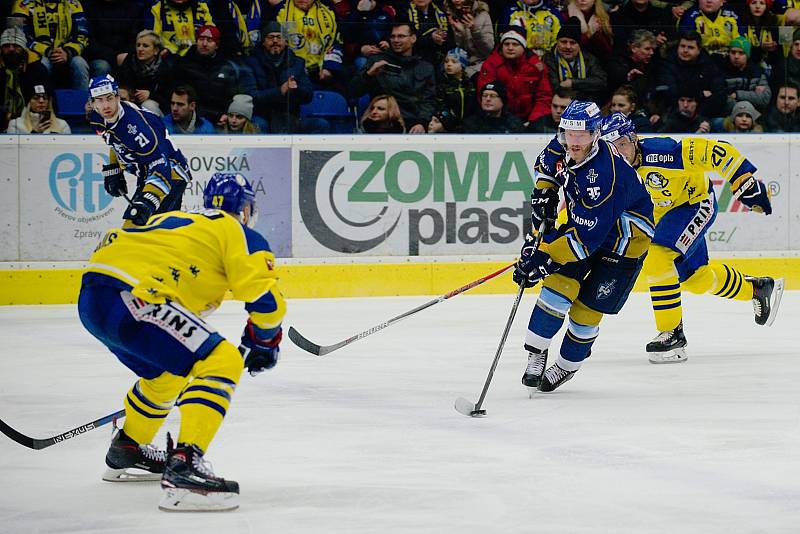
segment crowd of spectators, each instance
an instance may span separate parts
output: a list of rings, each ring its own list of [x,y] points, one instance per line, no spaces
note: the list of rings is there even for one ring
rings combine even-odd
[[[0,75],[3,89],[1,129],[11,133],[71,133],[70,124],[59,118],[53,99],[56,89],[86,90],[90,77],[112,73],[119,83],[123,97],[161,116],[172,133],[327,133],[333,128],[327,120],[302,113],[302,106],[311,102],[316,90],[341,93],[353,110],[353,130],[364,133],[550,133],[556,130],[560,114],[572,99],[593,100],[607,110],[628,113],[642,133],[799,132],[800,45],[800,0],[537,0],[154,0],[0,0],[5,27],[0,35]]]

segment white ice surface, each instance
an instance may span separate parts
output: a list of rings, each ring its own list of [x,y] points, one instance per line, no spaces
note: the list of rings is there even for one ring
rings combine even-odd
[[[680,365],[650,365],[642,349],[655,333],[647,295],[634,293],[622,315],[605,319],[592,355],[572,381],[553,394],[529,397],[519,380],[525,366],[524,331],[536,295],[525,296],[485,403],[487,418],[470,419],[453,410],[458,395],[477,401],[514,296],[458,296],[322,358],[304,353],[285,338],[279,367],[257,377],[243,376],[231,409],[207,456],[218,474],[240,481],[241,509],[224,514],[169,514],[156,510],[160,491],[156,483],[116,484],[101,481],[110,426],[39,451],[29,450],[0,435],[0,532],[226,533],[231,532],[320,533],[800,533],[800,355],[798,349],[800,293],[786,292],[778,320],[771,329],[754,325],[749,303],[684,295],[689,361]],[[115,411],[134,376],[82,329],[73,306],[0,307],[0,418],[29,436],[47,437]],[[430,297],[290,301],[287,321],[311,339],[324,345],[338,341],[429,300]],[[230,339],[238,339],[244,316],[238,303],[227,303],[209,321]],[[173,412],[164,427],[176,431],[178,414]]]

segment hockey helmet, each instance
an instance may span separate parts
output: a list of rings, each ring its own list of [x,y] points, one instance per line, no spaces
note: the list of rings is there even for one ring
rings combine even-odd
[[[215,173],[210,178],[203,192],[203,203],[205,208],[216,209],[235,214],[241,214],[246,206],[250,206],[250,217],[247,225],[251,228],[255,226],[257,215],[254,191],[247,179],[240,173]]]
[[[635,142],[636,140],[636,131],[634,123],[626,116],[619,112],[614,112],[603,119],[601,127],[601,138],[609,142],[613,142],[622,137],[628,137],[629,140]]]
[[[109,94],[119,95],[119,87],[117,81],[109,74],[102,76],[98,76],[91,79],[89,86],[90,97],[92,99]]]
[[[593,102],[573,100],[564,111],[560,119],[558,133],[558,138],[562,145],[566,145],[566,140],[565,131],[588,131],[592,133],[592,144],[594,145],[599,137],[600,128],[602,120],[602,116],[599,107]]]

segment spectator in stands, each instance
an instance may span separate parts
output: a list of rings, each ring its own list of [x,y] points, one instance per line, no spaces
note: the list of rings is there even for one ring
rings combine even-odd
[[[151,4],[144,14],[144,29],[149,29],[161,36],[164,47],[170,53],[181,56],[185,55],[196,42],[197,32],[201,26],[214,26],[214,21],[206,0],[152,0]]]
[[[656,89],[664,93],[666,102],[673,103],[677,101],[678,93],[683,88],[688,87],[695,90],[700,96],[700,111],[704,116],[717,117],[727,114],[725,110],[726,95],[724,80],[708,53],[702,49],[701,36],[695,31],[691,30],[681,34],[678,44],[668,55],[657,73]]]
[[[785,17],[774,14],[770,10],[773,5],[773,0],[747,0],[747,7],[740,16],[740,32],[742,36],[746,37],[751,44],[751,54],[750,61],[756,64],[760,64],[764,60],[770,65],[776,64],[782,57],[782,50],[779,44],[779,26],[783,26]]]
[[[579,42],[583,50],[592,54],[597,58],[604,60],[608,58],[613,49],[613,33],[609,16],[605,8],[602,0],[569,0],[566,9],[562,10],[562,16],[565,21],[575,16],[580,24],[580,38]]]
[[[399,105],[394,97],[390,95],[378,95],[371,100],[360,120],[360,131],[363,133],[386,134],[391,133],[397,133],[401,134],[406,132],[405,122],[400,111]]]
[[[449,109],[443,109],[435,111],[428,125],[427,131],[429,134],[454,133],[458,132],[460,129],[460,121]]]
[[[407,10],[407,19],[414,27],[417,37],[415,48],[415,54],[432,64],[437,65],[441,63],[447,50],[451,49],[456,45],[453,32],[449,25],[448,16],[438,5],[430,0],[411,0]]]
[[[626,49],[631,41],[631,34],[638,29],[647,29],[654,35],[656,48],[662,47],[670,40],[674,38],[675,32],[675,23],[671,13],[668,9],[654,6],[651,0],[629,0],[625,5],[611,15],[611,23],[614,34],[614,41],[616,49]]]
[[[343,60],[343,49],[334,12],[317,0],[287,0],[277,15],[277,21],[284,24],[289,46],[295,55],[303,59],[308,76],[314,84],[327,87],[337,82],[335,75],[340,74]]]
[[[518,0],[508,3],[499,21],[498,27],[502,35],[512,25],[520,26],[526,30],[527,48],[541,57],[555,45],[557,35],[563,22],[560,10],[555,7],[547,0]]]
[[[121,101],[133,103],[133,96],[134,90],[130,87],[126,85],[119,84],[119,96]]]
[[[254,76],[256,88],[253,94],[256,113],[267,118],[271,133],[324,133],[330,131],[330,125],[323,119],[300,117],[300,105],[310,103],[314,92],[311,81],[306,73],[304,60],[296,56],[288,46],[281,24],[275,21],[268,21],[261,30],[262,42],[245,61]]]
[[[790,82],[787,82],[777,88],[774,106],[768,110],[764,123],[766,132],[783,133],[790,133],[800,131],[800,115],[798,112],[798,104],[800,104],[800,87]]]
[[[484,61],[477,83],[479,93],[488,82],[500,81],[507,95],[504,99],[504,110],[520,118],[526,126],[530,123],[549,113],[552,92],[547,69],[538,55],[526,49],[527,42],[524,28],[513,26],[500,37],[500,46]]]
[[[527,127],[527,131],[531,133],[557,133],[558,127],[562,113],[566,108],[576,97],[576,93],[573,89],[564,87],[557,87],[553,94],[549,114],[540,118],[533,122]]]
[[[45,81],[44,83],[26,87],[25,94],[28,103],[23,109],[21,116],[10,121],[6,133],[13,134],[71,134],[70,126],[63,120],[56,116],[53,108],[52,97],[52,91]]]
[[[340,26],[345,49],[345,56],[353,58],[356,70],[362,69],[366,63],[367,59],[389,48],[389,35],[391,31],[391,26],[395,18],[394,10],[376,0],[359,0],[355,9],[348,14]]]
[[[436,86],[433,66],[428,62],[413,54],[413,48],[416,41],[416,36],[413,26],[408,23],[394,23],[389,40],[391,49],[370,57],[364,68],[351,80],[350,93],[355,96],[367,93],[371,95],[388,94],[395,97],[402,113],[408,133],[416,134],[423,133],[433,113],[436,100]]]
[[[502,82],[495,80],[484,85],[481,90],[480,111],[464,120],[462,128],[465,133],[479,133],[483,134],[506,133],[521,133],[526,129],[519,117],[505,110],[505,103],[507,96],[506,90]]]
[[[480,70],[482,64],[494,48],[494,32],[488,6],[482,1],[476,0],[446,0],[446,10],[448,14],[448,23],[453,34],[455,46],[466,51],[468,56],[468,64],[465,70],[466,77],[471,80]]]
[[[24,21],[23,26],[30,49],[41,56],[41,62],[55,80],[59,81],[68,79],[70,88],[87,90],[89,81],[89,66],[83,56],[84,51],[89,41],[85,14],[80,0],[56,0],[55,5],[41,1],[26,1],[18,0],[11,15],[23,17]]]
[[[580,23],[577,18],[572,17],[563,24],[558,34],[556,44],[552,51],[545,54],[544,59],[551,87],[555,88],[562,87],[574,89],[578,93],[577,99],[598,102],[603,102],[607,94],[607,75],[597,58],[590,53],[583,51],[580,42]]]
[[[765,110],[771,100],[771,91],[765,74],[760,65],[749,62],[751,43],[744,37],[740,36],[731,40],[727,56],[718,56],[717,61],[726,86],[727,102],[726,110],[732,110],[737,101],[749,101],[756,109]]]
[[[26,105],[26,101],[23,88],[27,86],[31,87],[37,83],[45,83],[49,76],[47,71],[38,59],[37,55],[28,50],[25,35],[20,27],[10,27],[3,31],[0,37],[0,85],[3,89],[2,98],[0,105],[0,129],[5,130],[10,120],[20,116]]]
[[[779,61],[777,62],[772,70],[771,83],[773,87],[788,82],[798,85],[800,85],[800,28],[794,30],[792,44],[786,57],[781,56]]]
[[[163,121],[168,131],[173,134],[192,134],[203,135],[214,134],[215,130],[213,124],[201,116],[197,114],[196,110],[197,104],[197,94],[193,87],[189,85],[180,85],[173,90],[170,101],[170,114],[164,117]]]
[[[206,0],[214,23],[220,29],[221,37],[220,51],[231,59],[248,53],[255,44],[251,40],[251,30],[260,28],[261,19],[261,0]]]
[[[437,83],[437,108],[451,110],[460,121],[472,114],[477,108],[477,97],[475,86],[468,78],[465,73],[468,65],[468,59],[467,52],[460,48],[454,48],[448,52],[444,60],[441,78]]]
[[[620,85],[612,95],[606,114],[615,112],[619,112],[626,116],[634,123],[637,132],[644,133],[655,132],[653,125],[661,118],[656,115],[648,116],[639,106],[639,102],[637,94],[630,85]]]
[[[132,91],[132,101],[137,104],[159,115],[163,115],[162,111],[169,108],[171,77],[173,58],[162,54],[163,48],[161,37],[151,30],[142,30],[135,38],[135,52],[127,55],[118,69],[117,79],[121,85],[128,86]]]
[[[140,5],[133,0],[83,0],[86,13],[89,36],[89,43],[84,54],[90,66],[90,73],[92,77],[113,74],[128,54],[130,45],[134,40],[142,22],[142,16]]]
[[[730,133],[760,133],[764,131],[762,126],[756,122],[761,115],[753,106],[749,101],[742,101],[735,104],[729,117],[725,118],[722,125],[722,131]]]
[[[739,36],[739,24],[738,17],[734,11],[723,7],[724,0],[698,0],[698,4],[685,12],[679,21],[679,30],[683,32],[690,31],[696,31],[700,34],[702,39],[701,43],[703,48],[711,54],[727,54],[729,44],[732,39]]]
[[[711,129],[710,122],[703,116],[699,112],[699,95],[695,90],[689,87],[681,87],[675,106],[667,114],[664,120],[660,131],[666,133],[695,133],[700,134],[709,133]]]
[[[261,132],[260,128],[253,122],[254,105],[252,96],[240,94],[241,95],[234,95],[233,99],[229,105],[226,115],[226,120],[219,133],[227,134],[257,134]]]
[[[175,81],[197,88],[198,100],[198,113],[214,124],[218,124],[234,94],[254,94],[256,88],[252,72],[228,59],[219,51],[221,37],[219,29],[214,26],[201,26],[197,34],[197,42],[184,56],[177,59],[174,74]]]
[[[644,29],[638,29],[629,33],[628,50],[623,54],[618,50],[609,58],[607,66],[608,74],[608,87],[613,90],[623,85],[629,85],[635,90],[639,101],[647,101],[656,84],[656,74],[658,67],[658,57],[655,53],[657,45],[657,38],[651,31]]]

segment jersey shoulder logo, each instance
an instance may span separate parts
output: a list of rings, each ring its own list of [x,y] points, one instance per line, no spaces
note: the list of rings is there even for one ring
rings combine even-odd
[[[645,183],[648,188],[655,189],[662,189],[666,188],[670,181],[662,174],[658,172],[651,172],[646,175]]]

